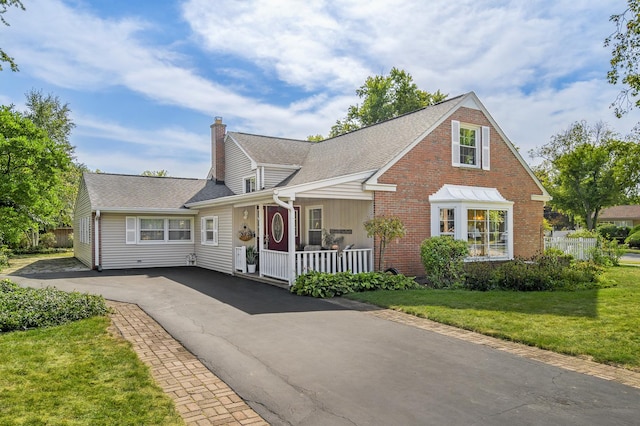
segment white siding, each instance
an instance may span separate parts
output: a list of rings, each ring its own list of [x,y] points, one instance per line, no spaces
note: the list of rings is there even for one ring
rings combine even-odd
[[[251,170],[251,161],[239,147],[232,141],[225,144],[225,183],[228,188],[236,194],[240,194],[244,193],[243,182],[244,178],[250,175],[255,176],[255,170]]]
[[[265,167],[264,173],[265,173],[264,180],[265,178],[265,189],[273,188],[292,174],[292,173],[296,171],[289,168],[269,168]]]
[[[102,212],[100,221],[102,241],[101,254],[103,269],[145,268],[160,267],[185,266],[187,255],[195,252],[194,242],[185,243],[139,244],[126,244],[126,214],[111,214]],[[194,241],[197,239],[198,230],[194,236]],[[195,227],[200,227],[196,222]]]
[[[73,244],[74,252],[74,256],[85,265],[91,268],[93,267],[92,256],[92,246],[91,242],[94,240],[93,229],[93,224],[90,200],[84,180],[83,178],[79,188],[74,211],[73,227],[74,229],[74,240]],[[82,218],[89,218],[90,226],[89,232],[90,236],[89,243],[81,243],[80,238],[80,223]]]
[[[372,201],[323,200],[311,199],[298,199],[295,204],[301,206],[301,225],[302,231],[301,242],[306,243],[308,239],[307,234],[308,227],[306,213],[306,206],[322,206],[323,210],[323,227],[328,231],[331,229],[344,229],[351,230],[352,234],[336,234],[337,237],[344,237],[342,246],[351,244],[355,244],[356,248],[373,248],[373,239],[367,237],[363,223],[372,217]]]
[[[233,237],[235,234],[232,221],[232,206],[226,206],[218,208],[200,210],[195,223],[196,228],[195,233],[195,252],[197,256],[197,266],[229,274],[233,274]],[[201,217],[218,216],[218,246],[201,244]]]
[[[300,197],[311,198],[326,198],[352,200],[373,200],[373,191],[364,191],[360,182],[350,182],[311,191],[306,191],[297,195]]]

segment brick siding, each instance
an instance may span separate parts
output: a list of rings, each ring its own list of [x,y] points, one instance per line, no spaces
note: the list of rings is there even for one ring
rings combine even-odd
[[[497,188],[506,199],[513,202],[514,252],[515,257],[530,257],[541,251],[542,241],[543,202],[530,200],[532,194],[541,195],[541,190],[481,111],[462,107],[455,112],[378,179],[378,183],[397,184],[396,192],[375,192],[374,215],[396,215],[400,217],[408,231],[405,237],[388,245],[385,255],[385,267],[394,267],[402,273],[409,275],[425,275],[420,256],[420,243],[431,235],[430,226],[431,222],[429,197],[446,184]],[[451,143],[451,119],[464,123],[490,127],[491,157],[491,171],[452,166]]]

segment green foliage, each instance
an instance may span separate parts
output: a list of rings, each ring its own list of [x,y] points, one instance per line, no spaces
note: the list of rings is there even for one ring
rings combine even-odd
[[[598,238],[599,236],[597,232],[596,231],[592,231],[585,229],[580,229],[578,230],[567,234],[567,238],[576,238],[574,239],[583,238]]]
[[[597,226],[597,230],[598,234],[607,240],[612,240],[617,239],[623,241],[629,235],[631,228],[624,226],[619,227],[614,224],[605,224]]]
[[[10,256],[12,252],[11,251],[8,247],[4,246],[0,246],[0,270],[1,272],[3,268],[8,266],[9,264],[9,256]]]
[[[615,85],[620,81],[626,88],[622,89],[617,98],[612,104],[615,109],[616,116],[620,117],[631,109],[640,106],[640,99],[636,99],[640,91],[640,69],[638,63],[640,56],[640,2],[636,0],[628,0],[628,7],[623,13],[612,15],[609,19],[616,25],[616,31],[605,39],[604,45],[612,47],[610,64],[612,69],[607,73],[608,82]]]
[[[545,187],[553,198],[550,205],[556,210],[574,217],[582,221],[590,231],[595,228],[600,211],[604,208],[622,203],[637,196],[640,185],[640,164],[637,160],[640,156],[640,144],[629,141],[620,141],[618,136],[601,123],[591,126],[584,122],[575,122],[565,131],[553,136],[549,142],[537,150],[531,152],[532,156],[542,157],[543,161],[536,169],[536,175],[544,177]]]
[[[17,243],[24,232],[30,229],[37,229],[44,224],[55,225],[64,206],[59,196],[64,174],[70,169],[71,161],[68,146],[56,143],[49,138],[46,131],[38,127],[22,114],[9,107],[0,106],[0,218],[0,237],[7,243]]]
[[[420,288],[419,284],[412,278],[400,274],[394,275],[386,273],[374,272],[354,274],[350,272],[343,272],[335,274],[331,274],[312,271],[311,272],[298,276],[295,283],[290,290],[293,294],[323,298],[328,298],[342,295],[347,293],[378,290],[396,290],[415,289]]]
[[[307,141],[312,142],[320,142],[324,140],[325,139],[321,134],[317,134],[315,135],[310,135],[307,137]]]
[[[544,255],[538,256],[531,260],[517,259],[505,262],[469,262],[464,265],[465,273],[464,289],[483,291],[494,290],[533,291],[573,290],[599,287],[598,277],[602,270],[593,262],[573,262],[571,257],[548,250]]]
[[[7,11],[9,7],[13,6],[22,10],[25,10],[21,0],[0,0],[0,22],[5,25],[9,27],[9,24],[4,18],[3,14]],[[3,70],[2,66],[2,62],[7,62],[9,65],[12,71],[16,72],[18,71],[18,67],[13,58],[8,55],[1,47],[0,49],[0,71]]]
[[[251,265],[256,264],[258,253],[255,247],[256,246],[251,245],[246,247],[246,260],[247,264]]]
[[[0,282],[0,332],[52,326],[100,315],[105,315],[108,311],[103,297],[75,292],[64,292],[51,287],[40,289],[21,287],[6,279]]]
[[[377,237],[379,241],[378,270],[381,271],[384,267],[384,255],[387,245],[394,239],[404,237],[406,234],[406,229],[399,217],[393,216],[377,216],[363,223],[368,237]]]
[[[625,239],[625,243],[629,245],[630,248],[640,248],[640,231],[638,231],[630,235]]]
[[[55,234],[51,232],[49,232],[39,236],[40,241],[40,245],[45,248],[51,248],[55,247],[57,241],[56,240]]]
[[[355,93],[363,100],[361,105],[353,105],[349,107],[346,117],[342,120],[337,120],[336,124],[331,128],[329,137],[333,137],[396,117],[445,100],[447,96],[439,91],[432,93],[420,90],[414,82],[412,76],[404,70],[400,70],[394,67],[388,76],[378,75],[368,77],[363,85]]]
[[[430,237],[421,243],[421,257],[426,273],[426,277],[431,287],[436,288],[454,288],[463,284],[464,278],[463,259],[469,255],[468,244],[464,241],[454,239],[449,236]]]
[[[140,174],[143,176],[158,177],[168,177],[169,175],[167,170],[161,169],[163,170],[154,171],[146,170]]]

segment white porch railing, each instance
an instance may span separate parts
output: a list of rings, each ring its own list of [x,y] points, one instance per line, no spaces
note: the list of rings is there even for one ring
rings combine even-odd
[[[235,247],[235,270],[240,271],[243,273],[247,273],[246,258],[246,246],[238,246],[240,247]]]
[[[288,267],[288,252],[269,250],[263,248],[260,252],[259,266],[261,275],[274,278],[288,281],[289,275],[287,271]]]
[[[333,273],[350,271],[354,273],[371,272],[373,269],[372,249],[348,249],[339,254],[337,250],[305,251],[296,252],[296,276],[312,271]]]
[[[597,238],[580,238],[558,237],[544,237],[544,249],[552,248],[560,250],[566,254],[568,254],[579,260],[589,260],[591,257],[591,250],[597,247]]]

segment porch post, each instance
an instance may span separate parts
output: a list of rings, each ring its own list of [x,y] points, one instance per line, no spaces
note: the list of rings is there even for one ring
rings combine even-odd
[[[296,278],[295,257],[295,214],[294,203],[295,197],[291,197],[289,200],[288,229],[288,249],[289,279],[289,285],[292,286]]]
[[[263,253],[264,241],[264,208],[262,203],[259,203],[257,212],[256,212],[258,220],[258,228],[256,232],[257,236],[257,247],[259,255],[259,265],[264,265],[264,257]],[[259,277],[263,277],[263,267],[258,266]]]

